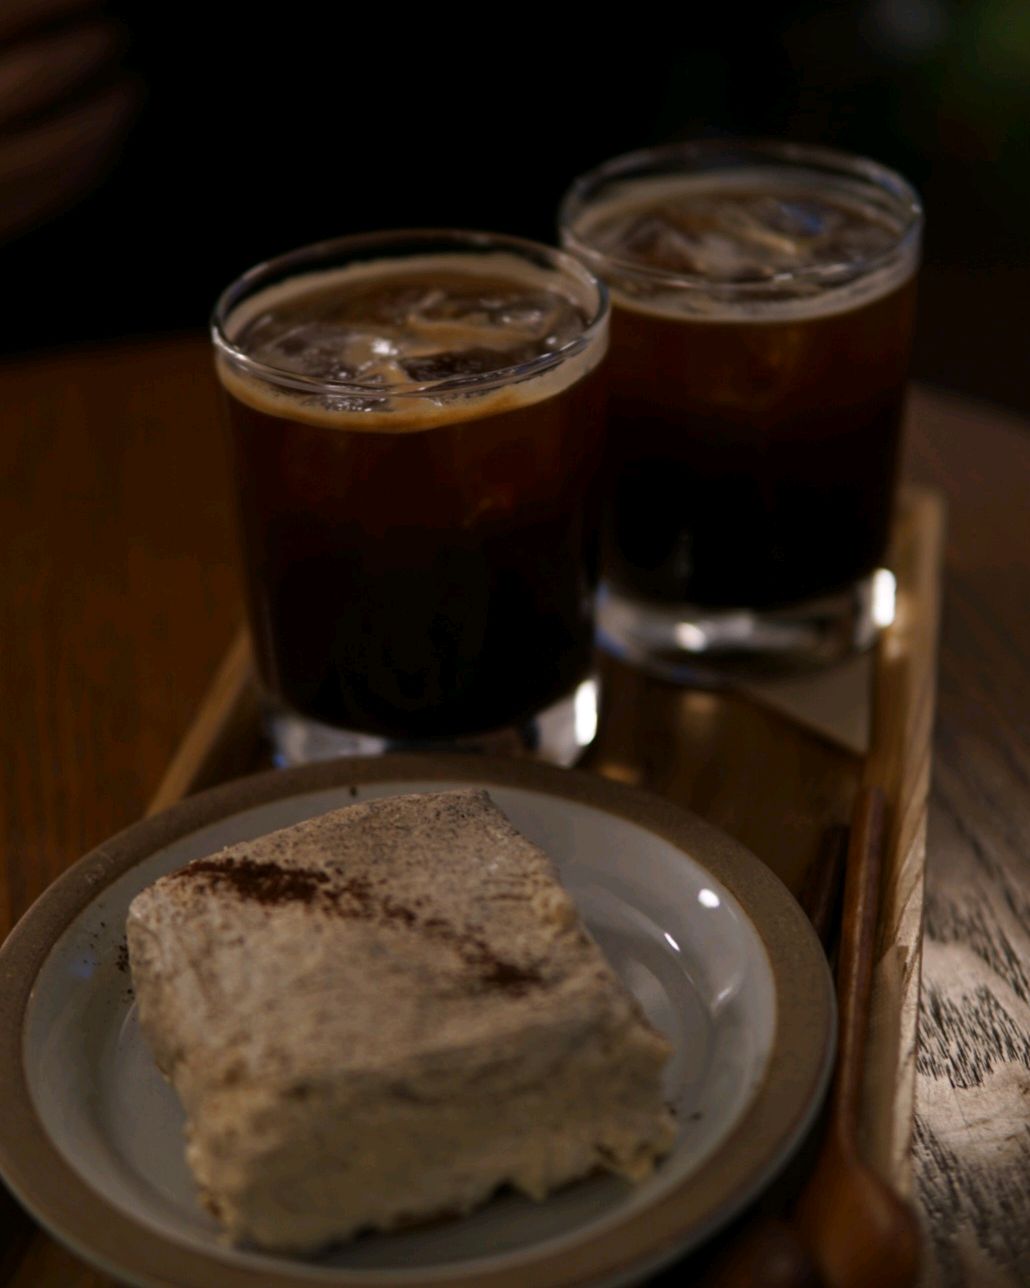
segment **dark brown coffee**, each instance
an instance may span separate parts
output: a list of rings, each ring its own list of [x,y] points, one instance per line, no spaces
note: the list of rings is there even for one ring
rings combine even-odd
[[[869,200],[860,187],[754,167],[701,175],[674,175],[624,184],[580,210],[567,231],[612,287],[611,434],[605,567],[612,587],[650,601],[704,606],[764,608],[813,599],[856,582],[883,560],[888,535],[914,310],[916,247],[892,257],[902,231],[895,216]]]
[[[581,302],[528,275],[513,257],[454,255],[383,261],[300,277],[249,299],[229,317],[228,331],[235,347],[276,374],[269,379],[221,354],[218,367],[228,397],[230,436],[240,509],[251,621],[263,686],[276,700],[321,722],[401,741],[463,736],[521,722],[573,690],[589,671],[597,560],[599,477],[604,418],[598,364],[607,341],[603,330],[581,345],[589,321]]]

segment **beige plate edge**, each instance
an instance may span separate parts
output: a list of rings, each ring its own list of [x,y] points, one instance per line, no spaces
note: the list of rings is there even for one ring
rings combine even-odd
[[[86,1184],[54,1146],[35,1112],[23,1064],[23,1029],[36,978],[50,950],[70,923],[107,886],[149,854],[212,822],[271,800],[353,784],[421,779],[461,780],[514,787],[572,799],[621,816],[693,854],[733,894],[757,930],[768,956],[778,999],[790,998],[790,1007],[779,1006],[775,1038],[764,1081],[739,1122],[703,1167],[643,1212],[576,1245],[474,1276],[480,1288],[556,1288],[622,1280],[673,1259],[702,1227],[712,1232],[770,1180],[784,1160],[783,1141],[799,1138],[815,1116],[827,1084],[833,1051],[834,1005],[827,964],[812,928],[786,887],[739,843],[685,810],[654,795],[588,774],[519,761],[485,757],[401,755],[336,761],[255,775],[205,792],[125,830],[84,857],[48,888],[12,931],[0,951],[0,1084],[5,1090],[5,1116],[0,1132],[0,1173],[18,1198],[55,1236],[92,1261],[149,1288],[189,1288],[210,1283],[215,1263],[221,1288],[310,1288],[311,1278],[280,1271],[255,1272],[221,1262],[142,1227]],[[469,1288],[474,1274],[442,1269],[417,1278],[376,1274],[376,1288]],[[341,1271],[325,1285],[368,1285],[368,1274]]]

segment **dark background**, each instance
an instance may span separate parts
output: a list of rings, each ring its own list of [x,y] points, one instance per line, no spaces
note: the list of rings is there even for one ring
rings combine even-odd
[[[554,241],[554,207],[571,177],[607,157],[649,143],[701,135],[751,134],[818,142],[864,153],[901,170],[922,192],[928,213],[916,375],[939,384],[1030,412],[1025,301],[1030,287],[1030,4],[1022,0],[873,0],[864,3],[681,7],[635,4],[612,10],[573,7],[449,10],[412,17],[406,8],[110,3],[127,36],[118,69],[133,76],[140,93],[134,123],[104,181],[68,211],[0,247],[5,322],[0,347],[6,353],[118,336],[202,328],[217,291],[252,263],[306,242],[351,231],[418,224],[481,227]]]

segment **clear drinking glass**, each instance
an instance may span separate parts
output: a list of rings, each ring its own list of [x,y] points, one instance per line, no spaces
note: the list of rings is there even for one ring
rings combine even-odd
[[[591,272],[567,254],[519,239],[447,230],[371,234],[311,246],[257,267],[229,287],[216,306],[212,327],[217,369],[225,393],[250,622],[270,733],[281,762],[402,747],[526,748],[543,758],[570,764],[594,735],[597,695],[592,666],[593,605],[598,573],[599,485],[604,422],[601,362],[608,343],[607,291]]]
[[[882,567],[888,542],[912,330],[923,212],[915,192],[899,175],[871,161],[828,150],[773,142],[703,141],[637,152],[610,162],[575,181],[560,209],[561,240],[611,288],[610,432],[600,629],[608,647],[646,668],[673,679],[804,667],[866,647],[890,615],[892,578]]]

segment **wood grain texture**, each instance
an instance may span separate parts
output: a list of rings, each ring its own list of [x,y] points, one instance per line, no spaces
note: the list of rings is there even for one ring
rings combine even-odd
[[[148,817],[180,801],[191,793],[244,774],[254,768],[262,753],[259,704],[254,684],[250,644],[246,629],[241,626],[222,660],[196,712],[145,811]]]
[[[0,697],[5,715],[0,773],[0,933],[77,854],[145,811],[241,617],[233,572],[214,386],[203,339],[187,339],[46,356],[0,367]],[[1030,859],[1030,660],[1030,428],[995,411],[924,393],[913,400],[907,470],[949,494],[947,570],[927,866],[927,910],[915,1152],[915,1187],[930,1237],[929,1285],[1016,1285],[1030,1281],[1030,1143],[1027,1126],[1030,1097]],[[110,1288],[112,1281],[37,1235],[7,1278],[19,1288]],[[712,710],[703,694],[691,699],[697,732],[692,803],[733,829],[735,821],[724,776],[714,763],[702,764],[701,737]],[[756,755],[740,771],[757,794],[775,778],[778,748],[773,726],[757,732]],[[667,719],[658,708],[640,749],[658,780],[677,771],[662,758]],[[832,814],[840,784],[815,781],[813,791]],[[785,819],[783,829],[795,839],[806,834],[803,820]],[[808,752],[789,749],[803,770]]]
[[[205,341],[194,338],[42,356],[0,366],[0,736],[0,937],[55,876],[84,852],[141,816],[201,698],[215,662],[242,616],[233,566],[224,457],[218,434],[218,396]],[[109,1288],[114,1283],[38,1232],[23,1246],[12,1221],[11,1238],[21,1249],[14,1265],[0,1259],[9,1284],[22,1288]]]
[[[925,931],[914,1159],[916,1186],[931,1246],[925,1282],[934,1288],[1030,1284],[1030,773],[1030,431],[1025,423],[995,411],[924,395],[915,400],[909,471],[944,488],[949,500],[947,561],[932,796],[929,823]]]
[[[71,861],[142,813],[241,615],[232,561],[224,457],[217,431],[217,391],[204,348],[194,340],[46,357],[0,367],[0,682],[4,717],[0,731],[0,876],[2,932]]]
[[[880,919],[866,1054],[866,1091],[863,1104],[863,1141],[866,1160],[904,1195],[910,1192],[924,889],[926,824],[931,762],[931,739],[936,697],[936,663],[940,610],[940,572],[944,526],[943,508],[938,494],[907,488],[902,502],[903,516],[896,524],[890,562],[900,585],[895,621],[878,646],[875,673],[872,747],[863,772],[864,786],[890,788]],[[892,1114],[884,1113],[883,1087],[893,1087]]]
[[[830,1117],[818,1160],[797,1202],[795,1218],[828,1288],[909,1288],[914,1282],[918,1264],[919,1233],[915,1216],[890,1185],[868,1163],[860,1131],[866,1077],[867,1035],[880,926],[879,911],[887,850],[886,798],[879,786],[863,787],[859,795],[848,850],[837,976],[839,1039],[836,1068],[830,1096]]]

